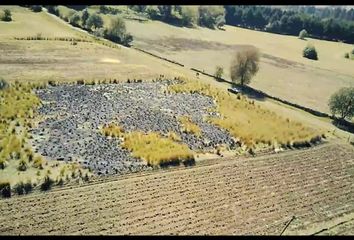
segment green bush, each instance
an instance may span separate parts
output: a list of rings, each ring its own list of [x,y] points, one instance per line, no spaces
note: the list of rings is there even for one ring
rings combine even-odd
[[[26,171],[28,166],[27,161],[25,159],[21,159],[18,166],[18,170],[21,171]]]
[[[314,60],[318,60],[318,57],[317,52],[314,46],[310,45],[308,45],[308,47],[307,45],[303,51],[303,57]]]
[[[45,191],[50,190],[54,182],[47,174],[44,179],[44,181],[41,185],[41,187],[40,187],[42,191]]]
[[[225,11],[224,7],[220,6],[200,6],[199,9],[199,24],[206,27],[211,28],[215,28],[215,26],[220,27],[225,23]]]
[[[12,21],[11,12],[9,9],[4,9],[3,11],[3,15],[1,16],[1,20],[7,22],[8,22]]]
[[[24,188],[25,188],[24,184],[21,180],[21,182],[17,183],[14,187],[15,190],[18,195],[23,195],[25,192]]]
[[[2,90],[9,87],[9,85],[4,79],[0,78],[0,90]]]
[[[42,6],[40,5],[31,5],[30,8],[33,12],[41,12],[42,10]]]
[[[344,56],[345,58],[349,59],[349,53],[345,53]]]
[[[301,30],[299,34],[299,38],[303,40],[307,37],[308,37],[308,34],[306,30],[304,29],[302,30]]]
[[[7,198],[11,197],[11,186],[9,182],[0,182],[0,191],[1,195],[5,198]]]
[[[27,180],[29,181],[25,183],[24,186],[24,190],[26,194],[30,193],[33,189],[33,188],[32,184],[30,180]]]
[[[102,28],[103,26],[103,22],[102,18],[98,15],[97,14],[93,14],[89,16],[86,22],[86,27],[91,30],[93,29]]]
[[[79,27],[80,25],[80,21],[81,19],[79,14],[78,13],[74,13],[71,17],[70,15],[69,22],[70,24],[76,27]]]

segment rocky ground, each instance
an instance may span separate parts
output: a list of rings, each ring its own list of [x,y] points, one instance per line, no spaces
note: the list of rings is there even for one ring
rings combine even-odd
[[[206,110],[215,106],[212,98],[196,94],[169,94],[164,91],[168,84],[173,84],[172,80],[163,82],[106,84],[94,85],[69,85],[51,86],[46,89],[37,90],[36,94],[41,98],[43,105],[39,110],[40,114],[47,117],[32,130],[33,138],[33,145],[37,152],[48,158],[66,161],[77,161],[93,170],[96,174],[119,174],[127,172],[133,172],[150,169],[144,162],[131,156],[130,152],[120,147],[120,139],[108,139],[99,132],[99,127],[106,123],[115,121],[127,131],[141,130],[146,132],[155,131],[165,135],[170,131],[174,131],[181,136],[183,142],[187,144],[192,150],[209,150],[220,144],[225,144],[232,149],[236,147],[236,142],[226,131],[204,121],[205,116],[218,114]],[[178,117],[186,114],[201,128],[202,136],[200,137],[182,132]]]

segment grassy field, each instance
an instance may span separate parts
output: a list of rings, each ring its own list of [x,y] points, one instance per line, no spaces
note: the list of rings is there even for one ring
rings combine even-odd
[[[124,48],[126,47],[116,45],[118,49],[103,45],[102,42],[96,42],[93,37],[86,33],[73,28],[55,16],[50,15],[44,12],[34,13],[27,9],[16,6],[1,6],[0,10],[8,8],[12,11],[14,21],[10,22],[0,22],[0,76],[9,81],[24,81],[39,82],[51,80],[54,81],[73,81],[84,79],[88,81],[116,79],[120,81],[127,81],[127,79],[153,79],[159,77],[160,73],[166,76],[175,76],[180,74],[167,64],[146,55]],[[43,38],[53,38],[57,37],[74,38],[82,39],[94,42],[79,42],[75,46],[69,41],[39,40],[15,40],[14,37],[35,37],[39,32]]]
[[[197,27],[193,29],[177,27],[157,21],[149,21],[145,23],[126,20],[127,28],[134,36],[134,45],[156,54],[181,63],[213,74],[217,65],[223,66],[226,80],[230,78],[229,71],[230,63],[234,53],[251,46],[257,47],[262,54],[260,70],[250,85],[273,95],[309,107],[328,113],[327,101],[330,95],[341,87],[354,85],[354,62],[344,58],[344,53],[351,51],[354,47],[348,44],[313,39],[301,40],[293,36],[287,36],[249,30],[230,26],[226,26],[224,31]],[[302,57],[302,51],[308,43],[314,44],[318,52],[319,61],[313,61]]]
[[[50,37],[69,37],[88,38],[87,35],[69,28],[64,25],[52,20],[52,16],[49,15],[44,12],[35,13],[30,10],[26,8],[15,6],[0,6],[0,12],[4,9],[10,9],[12,16],[12,22],[6,22],[0,21],[0,39],[5,39],[7,40],[12,39],[15,37],[23,37],[34,36],[39,33],[43,36]]]
[[[305,144],[313,141],[323,134],[319,131],[305,126],[300,122],[295,121],[283,117],[258,105],[255,101],[239,95],[236,100],[229,94],[214,88],[210,85],[190,80],[184,83],[170,86],[169,91],[178,93],[185,92],[198,92],[214,98],[217,103],[217,109],[221,116],[217,118],[214,117],[209,119],[213,123],[228,130],[234,137],[240,139],[241,142],[249,148],[256,148],[262,145],[267,145],[276,147],[279,145],[293,146],[299,144]]]

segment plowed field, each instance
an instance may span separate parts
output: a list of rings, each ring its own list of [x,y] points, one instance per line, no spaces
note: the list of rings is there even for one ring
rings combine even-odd
[[[331,234],[338,229],[338,234],[350,234],[353,219],[354,205],[354,148],[346,144],[328,143],[307,150],[295,151],[253,158],[232,158],[200,163],[194,167],[174,169],[143,174],[131,174],[124,177],[111,178],[94,182],[87,185],[57,189],[47,193],[34,193],[26,196],[0,200],[0,234],[173,234],[185,235],[194,234],[270,234],[279,235],[292,216],[296,217],[283,234],[289,234],[300,231],[304,234],[311,234],[321,231],[325,225],[332,230],[320,234]],[[331,229],[328,223],[346,216],[347,222]]]

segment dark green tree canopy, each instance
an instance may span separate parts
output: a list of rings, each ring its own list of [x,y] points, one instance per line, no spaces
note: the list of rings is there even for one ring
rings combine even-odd
[[[330,110],[331,111],[333,115],[339,115],[341,119],[343,119],[348,118],[349,120],[354,117],[354,88],[352,87],[346,87],[348,88],[343,88],[338,91],[331,96],[328,103]]]

